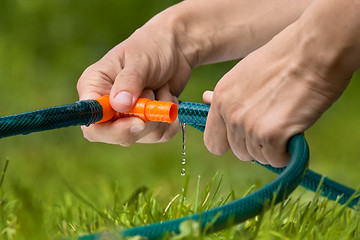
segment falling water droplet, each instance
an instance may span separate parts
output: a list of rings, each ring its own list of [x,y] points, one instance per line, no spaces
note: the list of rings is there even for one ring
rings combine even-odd
[[[181,161],[181,165],[182,165],[180,173],[181,176],[184,177],[186,173],[185,165],[186,163],[186,125],[185,123],[181,123],[182,135],[182,146]],[[184,195],[184,188],[181,188],[181,191]],[[183,196],[183,197],[185,201],[185,196]]]
[[[251,160],[251,163],[254,164],[256,163],[256,160]]]
[[[182,166],[181,173],[180,171],[181,175],[181,176],[185,176],[185,172],[186,156],[186,125],[185,123],[181,123],[182,135],[182,152],[181,154],[182,158],[181,162]]]
[[[182,156],[184,157],[186,154],[185,149],[186,151],[186,125],[185,123],[181,123],[182,135]]]

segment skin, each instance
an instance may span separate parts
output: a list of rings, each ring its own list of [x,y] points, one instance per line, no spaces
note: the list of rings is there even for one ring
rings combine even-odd
[[[204,137],[205,144],[210,151],[216,154],[223,154],[230,148],[238,158],[245,160],[255,159],[263,164],[270,164],[275,167],[282,167],[288,165],[289,157],[286,151],[286,145],[290,137],[307,129],[336,101],[349,83],[352,74],[360,65],[360,43],[358,39],[360,21],[355,10],[354,5],[359,10],[359,2],[353,1],[345,2],[333,0],[331,1],[317,1],[312,4],[300,19],[292,24],[280,33],[264,46],[252,53],[240,62],[219,81],[213,93],[208,91],[204,95],[204,101],[211,104]],[[338,16],[333,14],[334,9],[346,16],[340,20]],[[339,34],[334,36],[337,32],[330,29],[336,29]],[[257,66],[262,66],[260,71]]]
[[[128,111],[140,95],[154,99],[175,101],[184,88],[194,67],[204,64],[238,58],[247,56],[241,61],[219,81],[213,92],[204,92],[204,101],[211,104],[208,120],[204,136],[204,142],[209,151],[216,154],[223,154],[230,148],[239,159],[246,160],[256,159],[260,162],[278,167],[285,166],[289,158],[286,152],[286,143],[291,136],[304,131],[314,123],[329,106],[338,98],[345,88],[352,74],[359,66],[353,63],[359,63],[359,21],[357,14],[359,7],[359,1],[326,0],[300,1],[278,0],[274,1],[204,0],[189,0],[176,5],[158,14],[123,42],[112,49],[100,60],[85,70],[77,84],[80,99],[98,98],[102,95],[109,94],[112,107],[119,112]],[[115,121],[83,127],[84,137],[91,141],[103,142],[128,146],[135,142],[159,142],[168,140],[178,132],[178,124],[145,123],[136,118],[123,118]],[[341,19],[333,12],[341,13]]]

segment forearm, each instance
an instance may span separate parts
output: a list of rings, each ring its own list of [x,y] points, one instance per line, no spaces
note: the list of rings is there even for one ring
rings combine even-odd
[[[177,42],[192,67],[203,64],[228,60],[243,57],[266,43],[275,35],[297,19],[310,4],[311,0],[260,0],[256,1],[250,0],[189,0],[180,3],[166,10],[159,15],[159,19],[164,19],[173,25]]]
[[[320,76],[329,80],[334,79],[336,82],[338,78],[350,77],[353,72],[360,67],[360,19],[359,15],[360,9],[360,0],[315,0],[299,20],[301,37],[301,50],[305,55],[303,59],[303,63],[314,68],[310,70],[317,72]]]

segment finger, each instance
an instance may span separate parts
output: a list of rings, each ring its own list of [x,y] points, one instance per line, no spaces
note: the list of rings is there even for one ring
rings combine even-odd
[[[232,151],[238,159],[242,160],[243,161],[250,161],[254,159],[254,157],[249,153],[246,139],[244,135],[240,129],[240,131],[235,129],[229,129],[228,132],[229,144]]]
[[[128,146],[134,143],[139,137],[139,136],[145,127],[145,123],[141,119],[133,117],[127,117],[125,118],[121,118],[113,122],[107,122],[98,124],[94,124],[88,127],[82,127],[83,132],[85,138],[92,142],[102,142],[112,144],[118,144],[124,146]]]
[[[211,104],[212,99],[213,95],[213,91],[210,91],[208,90],[204,92],[203,95],[203,99],[204,103],[209,104]]]
[[[178,119],[177,120],[170,124],[169,123],[165,123],[153,122],[146,123],[146,128],[144,132],[141,134],[143,135],[137,142],[143,143],[162,142],[170,140],[180,129],[180,127]],[[177,98],[170,93],[170,89],[168,85],[164,85],[164,86],[157,90],[156,93],[156,99],[160,101],[169,101],[174,102],[178,105],[179,104]]]
[[[278,141],[280,142],[270,144],[268,143],[264,144],[263,148],[262,149],[263,154],[266,160],[271,166],[276,167],[283,167],[287,166],[290,160],[290,155],[286,150],[286,142],[288,141]]]
[[[146,75],[147,71],[144,69],[146,66],[140,67],[145,63],[140,63],[134,59],[127,62],[123,69],[117,76],[113,85],[111,89],[110,96],[110,102],[113,109],[119,112],[124,112],[130,110],[133,105],[137,99],[143,91],[145,84]]]
[[[108,95],[110,92],[110,88],[111,90],[113,80],[109,79],[110,75],[108,74],[103,74],[101,71],[97,70],[105,65],[101,63],[96,63],[87,68],[83,73],[79,79],[77,85],[77,90],[79,95],[79,99],[81,100],[90,99],[95,99],[100,97],[104,95]],[[97,65],[101,65],[102,66],[97,66]]]
[[[153,91],[149,89],[145,89],[141,94],[139,97],[143,98],[147,98],[151,100],[155,100],[155,95],[154,91]]]
[[[253,159],[263,164],[269,164],[269,163],[263,153],[262,148],[263,150],[263,145],[259,143],[256,141],[252,140],[248,137],[246,141],[247,143],[247,149],[249,153],[252,157],[252,159]]]
[[[159,142],[169,141],[172,138],[179,132],[180,128],[180,124],[178,119],[176,119],[173,123],[169,124],[170,123],[160,123],[163,125],[164,129],[163,135]],[[174,103],[178,105],[179,107],[179,102],[176,96],[173,96],[170,90],[170,86],[167,84],[162,87],[156,91],[156,98],[161,101],[169,101]]]
[[[152,122],[146,123],[146,127],[144,131],[139,135],[139,139],[135,142],[142,143],[153,143],[164,142],[168,141],[172,138],[178,133],[180,129],[180,125],[178,120],[177,120],[170,124],[166,123],[162,123]]]
[[[207,119],[204,135],[204,141],[205,145],[210,152],[214,154],[220,155],[225,153],[230,147],[228,142],[226,125],[225,124],[223,119],[219,114],[214,107],[210,107],[210,110]]]

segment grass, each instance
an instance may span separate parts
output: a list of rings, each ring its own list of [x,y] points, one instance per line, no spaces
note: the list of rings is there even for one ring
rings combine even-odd
[[[184,191],[176,195],[166,204],[159,202],[155,192],[145,187],[141,187],[135,190],[128,198],[124,198],[116,186],[113,192],[113,201],[105,207],[100,207],[93,203],[79,191],[72,188],[70,184],[66,183],[69,192],[64,195],[60,205],[50,207],[46,206],[38,210],[38,217],[47,220],[41,225],[36,227],[39,232],[31,235],[31,239],[56,239],[67,237],[75,240],[77,236],[97,232],[115,232],[122,229],[169,220],[204,211],[225,204],[238,198],[233,191],[223,197],[221,193],[223,177],[216,174],[202,191],[199,175],[196,186],[189,186],[189,176],[184,185]],[[276,206],[272,203],[259,215],[240,224],[229,227],[216,233],[206,234],[206,230],[201,231],[198,222],[190,220],[182,223],[179,235],[166,235],[164,239],[274,239],[358,239],[360,235],[360,218],[359,211],[350,209],[345,205],[341,205],[336,202],[331,202],[320,196],[319,189],[311,199],[303,200],[302,194],[296,193]],[[22,217],[20,201],[10,199],[2,189],[0,184],[0,210],[1,228],[0,239],[28,239],[29,236],[22,235],[22,229],[17,220]],[[252,186],[244,195],[251,193],[256,187]],[[189,196],[188,192],[195,187],[195,194]],[[1,179],[4,179],[5,171],[4,169]],[[130,239],[140,239],[134,237]]]
[[[167,236],[163,239],[180,239],[184,238],[191,239],[357,239],[360,235],[360,219],[359,212],[323,198],[318,190],[310,201],[303,201],[301,195],[286,199],[277,206],[271,205],[267,211],[263,211],[260,215],[236,226],[232,226],[217,233],[207,234],[199,229],[199,223],[191,220],[183,223],[180,229],[180,234],[172,237]],[[218,195],[221,187],[222,177],[216,176],[206,185],[204,190],[200,195],[200,181],[196,187],[196,195],[188,199],[186,186],[183,194],[177,194],[165,207],[160,204],[152,192],[145,188],[137,189],[130,198],[124,201],[122,206],[116,204],[108,209],[96,210],[97,220],[88,222],[89,218],[80,218],[87,211],[80,207],[77,211],[78,215],[75,219],[82,219],[83,225],[76,221],[70,221],[67,216],[62,215],[58,218],[63,220],[63,226],[70,225],[60,231],[65,235],[73,236],[90,230],[92,224],[101,222],[102,224],[93,228],[97,231],[121,229],[173,219],[214,208],[236,199],[233,191],[226,196]],[[87,210],[94,210],[93,206],[81,198],[81,202],[87,206]],[[255,187],[251,187],[245,195],[253,191]],[[119,196],[115,193],[114,198],[118,200]]]

